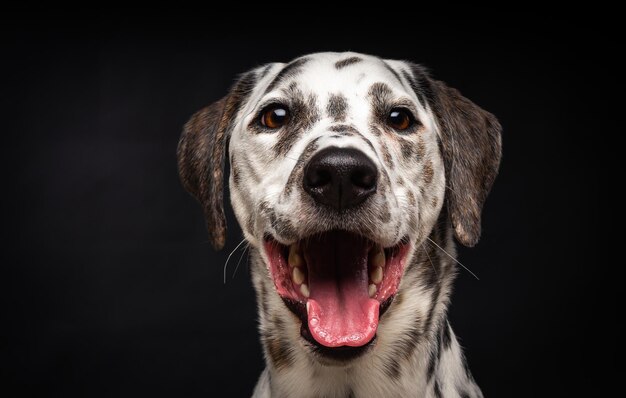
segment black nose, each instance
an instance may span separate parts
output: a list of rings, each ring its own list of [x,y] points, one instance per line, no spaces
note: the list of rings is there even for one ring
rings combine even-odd
[[[322,150],[313,156],[305,167],[303,186],[305,190],[316,202],[341,210],[355,206],[361,203],[376,191],[378,173],[375,164],[362,152],[354,148],[346,148],[330,147]]]

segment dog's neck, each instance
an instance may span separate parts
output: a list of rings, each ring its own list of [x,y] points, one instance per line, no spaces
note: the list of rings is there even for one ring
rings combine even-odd
[[[408,266],[399,292],[380,322],[376,344],[372,351],[345,366],[323,365],[305,352],[300,341],[300,322],[285,306],[273,289],[273,283],[259,254],[253,253],[251,266],[253,282],[256,290],[260,317],[260,332],[267,365],[255,390],[255,397],[370,397],[403,396],[438,397],[444,396],[481,397],[481,393],[468,370],[458,342],[447,320],[446,311],[456,270],[452,257],[455,252],[451,231],[446,215],[442,214],[429,239],[417,246],[412,261]]]

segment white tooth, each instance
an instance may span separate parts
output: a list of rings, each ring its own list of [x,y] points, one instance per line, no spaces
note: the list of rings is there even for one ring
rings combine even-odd
[[[375,284],[370,284],[368,287],[368,293],[370,298],[374,297],[375,294],[377,289]]]
[[[300,291],[303,296],[307,298],[308,298],[310,294],[308,286],[306,283],[304,283],[300,285]]]
[[[289,253],[288,262],[291,267],[298,267],[302,265],[302,258],[299,253],[297,244],[292,244],[290,247]]]
[[[384,251],[380,247],[377,252],[374,255],[371,260],[373,266],[376,267],[384,267],[385,263],[386,260]]]
[[[306,308],[307,314],[310,310],[310,304],[308,300],[306,303]]]
[[[297,267],[294,267],[292,273],[292,278],[294,282],[294,283],[298,284],[298,285],[303,283],[305,278],[305,276],[301,268]]]
[[[382,267],[378,266],[374,268],[370,274],[370,280],[376,284],[380,284],[378,283],[382,282],[383,276],[383,271]]]

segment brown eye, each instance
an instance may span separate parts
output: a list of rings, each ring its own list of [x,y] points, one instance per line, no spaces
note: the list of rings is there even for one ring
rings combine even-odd
[[[387,123],[396,130],[401,131],[407,130],[409,128],[414,124],[414,120],[412,116],[408,110],[400,108],[393,108],[389,114]]]
[[[277,129],[281,127],[286,124],[289,118],[289,113],[285,106],[279,105],[271,105],[262,112],[260,121],[261,125],[270,129]]]

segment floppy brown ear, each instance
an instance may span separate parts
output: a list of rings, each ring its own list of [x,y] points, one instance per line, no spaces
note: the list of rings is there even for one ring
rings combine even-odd
[[[195,113],[185,125],[179,141],[177,153],[179,174],[185,189],[189,192],[200,202],[205,215],[210,241],[216,250],[223,248],[226,240],[226,222],[223,205],[224,168],[227,145],[235,122],[236,115],[254,87],[255,79],[255,72],[249,72],[241,77],[233,87],[227,96]]]
[[[456,238],[465,246],[473,246],[478,242],[481,232],[481,213],[483,205],[497,174],[501,156],[501,126],[495,116],[481,108],[460,94],[458,90],[449,87],[443,82],[430,79],[432,90],[431,104],[439,125],[447,184],[446,194],[448,207]]]

